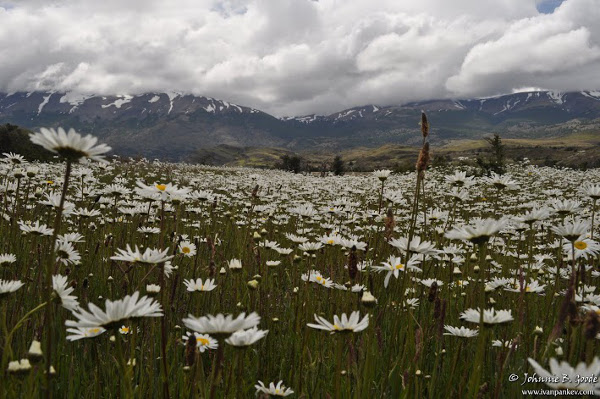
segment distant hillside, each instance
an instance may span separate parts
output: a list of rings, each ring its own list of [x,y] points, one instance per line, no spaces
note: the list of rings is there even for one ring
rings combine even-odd
[[[30,142],[29,135],[30,131],[11,124],[0,125],[0,153],[8,153],[10,152],[19,154],[25,157],[29,161],[33,161],[37,160],[44,161],[48,161],[52,159],[54,154],[51,153],[39,146]]]
[[[98,136],[102,141],[112,146],[116,154],[173,160],[185,160],[203,153],[197,151],[219,146],[277,148],[295,151],[317,150],[335,152],[361,147],[377,148],[386,145],[417,145],[420,141],[418,122],[421,110],[427,111],[430,120],[432,144],[440,146],[455,140],[478,139],[489,133],[499,133],[504,137],[529,139],[561,137],[576,132],[589,132],[600,131],[600,91],[582,91],[571,93],[541,92],[518,93],[490,98],[458,100],[435,100],[391,106],[367,105],[325,115],[277,118],[259,110],[208,97],[202,97],[177,93],[149,93],[140,95],[96,96],[83,96],[72,93],[40,92],[0,94],[0,123],[9,123],[31,129],[62,126],[69,127]]]
[[[577,168],[585,168],[600,167],[600,134],[596,133],[583,132],[550,139],[503,139],[507,160],[511,162],[527,158],[534,164],[550,166],[563,166]],[[324,165],[330,165],[336,155],[340,155],[345,162],[348,171],[370,171],[383,168],[402,170],[413,170],[418,156],[419,147],[394,144],[387,144],[380,147],[356,147],[335,152],[321,151],[307,151],[295,153],[302,158],[303,169],[317,171],[322,169]],[[200,150],[197,157],[193,157],[190,161],[210,165],[233,166],[246,166],[270,168],[277,166],[283,155],[293,155],[289,151],[273,148],[263,148],[219,146],[213,148]],[[451,141],[446,145],[430,147],[434,166],[467,158],[474,162],[477,156],[487,157],[488,143],[483,139],[464,139]]]

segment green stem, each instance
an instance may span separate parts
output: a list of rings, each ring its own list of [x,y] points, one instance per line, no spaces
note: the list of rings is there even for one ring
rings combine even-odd
[[[10,332],[6,336],[4,348],[2,356],[2,362],[1,364],[2,370],[5,370],[5,364],[7,355],[10,354],[12,357],[12,351],[10,347],[13,335],[29,317],[39,310],[46,306],[48,302],[44,302],[31,310],[27,313],[18,321]]]

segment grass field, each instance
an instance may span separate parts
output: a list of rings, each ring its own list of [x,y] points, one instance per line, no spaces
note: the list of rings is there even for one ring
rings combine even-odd
[[[587,376],[598,373],[600,362],[593,357],[599,351],[600,311],[596,202],[600,195],[600,170],[583,171],[535,166],[525,162],[511,164],[505,176],[475,177],[470,167],[440,167],[419,173],[391,174],[385,170],[356,176],[324,177],[246,168],[221,168],[145,161],[108,163],[74,160],[103,154],[72,139],[67,144],[43,143],[57,151],[63,162],[30,164],[10,153],[2,164],[2,200],[0,274],[1,397],[112,398],[196,398],[276,396],[307,398],[373,398],[522,397],[522,389],[574,389],[599,392],[600,384],[527,380],[525,374]],[[219,314],[234,316],[235,320],[212,318]]]

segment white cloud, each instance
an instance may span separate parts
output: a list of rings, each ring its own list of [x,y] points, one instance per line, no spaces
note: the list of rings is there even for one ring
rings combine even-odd
[[[384,105],[435,97],[486,95],[511,91],[518,87],[532,86],[559,89],[599,88],[600,44],[600,0],[567,0],[551,14],[538,14],[536,0],[423,0],[418,2],[391,0],[224,0],[130,0],[88,0],[70,1],[22,0],[0,3],[0,90],[70,90],[88,94],[132,94],[154,91],[180,91],[226,99],[281,115],[333,112],[347,107],[371,103]]]

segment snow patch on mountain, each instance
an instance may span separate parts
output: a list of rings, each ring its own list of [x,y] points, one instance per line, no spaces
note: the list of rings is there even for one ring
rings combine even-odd
[[[170,106],[168,112],[169,115],[171,111],[172,111],[174,103],[175,98],[181,96],[181,93],[175,92],[168,92],[166,93],[168,97],[170,102]]]
[[[47,96],[43,97],[43,102],[38,106],[38,110],[37,114],[39,115],[46,104],[49,102],[50,98],[53,94],[54,93],[51,93]]]
[[[119,98],[112,103],[106,105],[102,105],[102,108],[107,108],[111,106],[115,106],[116,108],[120,109],[122,105],[130,102],[133,98],[133,96],[127,95],[120,95]]]
[[[160,96],[156,95],[155,95],[149,100],[147,101],[150,103],[154,103],[160,100]]]
[[[548,97],[556,103],[559,104],[563,104],[564,100],[564,94],[560,92],[557,92],[549,91],[546,93]]]
[[[481,111],[484,103],[486,102],[486,99],[481,99],[479,100],[480,102],[479,111]]]
[[[69,111],[69,114],[74,112],[80,105],[88,99],[93,97],[93,95],[86,95],[78,93],[72,92],[68,92],[61,97],[59,101],[61,103],[67,103],[73,106]]]
[[[589,98],[600,101],[600,91],[582,91],[581,94]]]
[[[466,107],[459,101],[453,101],[454,106],[459,109],[466,109]]]

